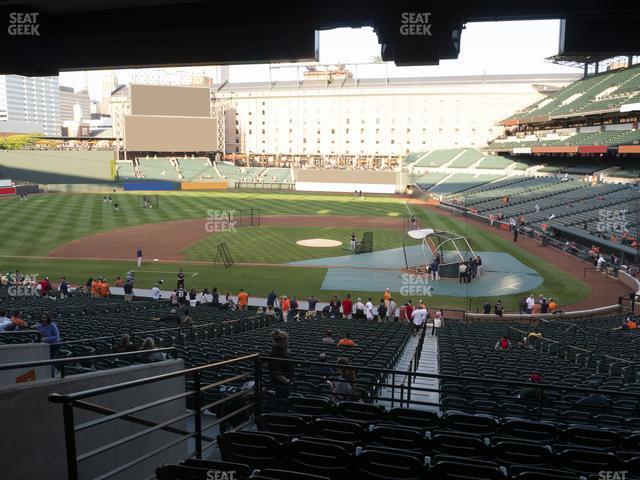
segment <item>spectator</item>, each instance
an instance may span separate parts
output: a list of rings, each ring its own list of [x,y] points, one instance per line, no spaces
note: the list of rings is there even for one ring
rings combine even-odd
[[[520,314],[526,314],[528,309],[527,300],[527,298],[523,296],[519,303],[519,310]]]
[[[124,297],[125,301],[131,301],[133,298],[133,282],[131,281],[127,281],[123,287],[124,291]]]
[[[371,297],[369,297],[367,302],[365,305],[365,315],[367,320],[373,320],[374,318],[374,308]]]
[[[308,300],[308,317],[311,318],[315,318],[316,314],[316,308],[318,301],[318,300],[315,296],[311,295]]]
[[[577,406],[587,407],[588,411],[592,412],[606,409],[608,406],[608,400],[605,396],[600,393],[591,393],[576,401]],[[597,380],[593,380],[588,383],[588,389],[596,390],[600,388],[600,384]]]
[[[441,309],[436,312],[434,319],[431,335],[433,336],[437,336],[438,334],[438,330],[441,328],[443,320],[443,313]]]
[[[217,287],[213,287],[211,294],[211,306],[220,308],[220,302],[219,293],[217,289]]]
[[[439,281],[440,277],[439,276],[439,264],[436,260],[434,258],[430,265],[430,274],[429,276],[431,280],[435,281]]]
[[[27,329],[28,325],[26,321],[22,318],[22,312],[18,310],[17,310],[13,312],[11,317],[11,321],[14,326],[14,330]]]
[[[355,398],[354,392],[355,378],[355,372],[353,368],[347,367],[350,363],[346,357],[341,357],[337,359],[336,363],[341,365],[338,369],[339,374],[338,379],[332,382],[332,399],[335,403],[342,401],[353,401]]]
[[[60,342],[60,336],[59,331],[55,322],[53,322],[50,316],[47,312],[43,312],[40,317],[40,323],[36,326],[36,330],[40,333],[41,337],[41,341],[46,343],[53,344]]]
[[[287,322],[289,318],[289,315],[291,307],[290,302],[287,296],[283,295],[281,303],[282,314],[282,318],[284,322]]]
[[[58,288],[59,294],[60,292],[60,298],[64,298],[68,296],[69,294],[69,286],[67,281],[65,277],[61,277],[60,282]]]
[[[353,307],[352,301],[350,295],[351,294],[347,294],[345,298],[343,299],[342,304],[342,311],[344,318],[348,319],[352,319]]]
[[[280,330],[275,330],[272,334],[272,348],[270,354],[275,360],[269,360],[269,372],[271,385],[275,391],[276,399],[276,411],[286,411],[286,400],[290,394],[295,372],[293,363],[285,361],[290,359],[289,350],[289,336],[287,332]]]
[[[411,316],[412,324],[412,331],[414,336],[418,335],[417,334],[423,326],[427,319],[427,311],[424,305],[420,304],[416,308],[412,313],[412,318]]]
[[[351,338],[351,334],[348,332],[346,332],[343,337],[338,341],[337,345],[340,346],[344,346],[353,347],[357,346],[357,343]]]
[[[326,353],[320,353],[318,357],[318,362],[324,363],[325,365],[314,365],[311,369],[312,374],[320,376],[327,378],[332,376],[334,373],[332,368],[326,365],[327,362],[327,357]]]
[[[509,340],[506,336],[502,336],[500,340],[497,341],[494,347],[494,349],[499,350],[506,350],[511,348],[511,344]]]
[[[499,316],[502,316],[504,308],[502,303],[501,300],[498,300],[494,308],[494,313]]]
[[[526,308],[526,313],[529,314],[532,312],[533,306],[535,304],[535,300],[533,295],[532,292],[526,300],[527,310]]]
[[[355,306],[355,318],[360,320],[365,318],[365,304],[363,303],[361,298],[357,298],[357,300]]]
[[[114,286],[117,287],[121,288],[124,287],[125,283],[125,281],[119,276],[118,275],[114,283]]]
[[[274,304],[277,297],[277,296],[274,291],[275,290],[271,290],[267,297],[267,307],[271,307],[272,309],[274,308]]]
[[[299,305],[297,300],[295,296],[291,298],[290,303],[290,318],[292,319],[299,320],[298,313],[299,315]]]
[[[15,328],[12,323],[11,319],[6,316],[6,310],[2,309],[0,309],[0,331],[11,330]]]
[[[330,318],[334,319],[339,318],[340,314],[341,303],[339,299],[338,299],[336,295],[334,295],[330,301],[329,306],[329,308]]]
[[[322,339],[322,343],[327,344],[335,345],[335,340],[332,335],[332,331],[331,330],[327,330],[325,333],[325,337]]]
[[[543,394],[542,389],[536,386],[542,381],[542,376],[537,372],[531,374],[528,380],[531,385],[522,389],[518,395],[518,398],[527,402],[533,402],[537,403],[543,398]]]
[[[552,313],[556,313],[554,312],[558,309],[558,305],[553,298],[549,298],[549,312]]]
[[[623,322],[622,329],[625,330],[632,330],[637,328],[637,324],[630,318],[632,317],[627,317]]]
[[[382,298],[377,308],[377,311],[378,321],[381,322],[385,320],[387,313],[387,308],[384,297]]]
[[[396,310],[397,310],[397,306],[392,297],[391,299],[390,297],[387,307],[386,317],[389,322],[393,322],[397,321]]]
[[[136,350],[134,346],[130,340],[130,335],[125,333],[121,335],[119,342],[115,345],[114,349],[115,353],[122,353]]]
[[[486,314],[490,314],[491,312],[491,303],[487,300],[486,300],[483,306],[483,313]]]
[[[152,362],[165,360],[166,358],[164,352],[150,352],[144,355]],[[142,351],[149,350],[154,350],[156,347],[153,338],[147,336],[143,341],[141,348]]]
[[[542,311],[541,307],[541,303],[537,301],[535,301],[533,305],[531,310],[531,314],[540,314]]]
[[[542,302],[540,304],[540,313],[545,314],[549,312],[549,305],[546,298],[543,298]]]
[[[151,291],[153,300],[157,301],[161,299],[161,292],[157,283],[155,283]]]

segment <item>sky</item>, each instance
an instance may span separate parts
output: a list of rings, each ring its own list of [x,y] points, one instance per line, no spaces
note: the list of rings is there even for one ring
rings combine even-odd
[[[398,67],[389,62],[372,65],[359,65],[354,73],[358,78],[373,77],[455,76],[460,75],[549,73],[580,73],[578,69],[547,63],[544,59],[558,52],[560,20],[541,20],[534,21],[468,23],[462,34],[460,54],[458,60],[442,60],[438,66]],[[319,32],[319,54],[321,63],[335,63],[368,62],[379,58],[380,50],[376,35],[371,28],[350,29],[345,28]],[[304,68],[278,65],[261,64],[257,65],[230,65],[230,82],[239,82],[277,80],[292,80],[300,77]],[[92,99],[100,92],[101,72],[65,72],[60,74],[60,84],[80,89],[87,81]],[[119,82],[126,83],[132,70],[116,70]]]

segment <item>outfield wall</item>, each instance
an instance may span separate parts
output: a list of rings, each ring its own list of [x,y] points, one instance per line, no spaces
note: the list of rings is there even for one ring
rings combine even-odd
[[[301,191],[334,192],[345,192],[352,193],[357,190],[366,193],[393,194],[402,190],[400,185],[402,183],[399,177],[399,172],[385,171],[351,171],[336,169],[319,170],[297,169],[294,171],[296,182],[296,190]]]
[[[112,182],[111,164],[114,160],[114,152],[110,151],[47,151],[25,150],[0,150],[0,177],[13,180],[17,183],[25,181],[41,184],[90,184]]]

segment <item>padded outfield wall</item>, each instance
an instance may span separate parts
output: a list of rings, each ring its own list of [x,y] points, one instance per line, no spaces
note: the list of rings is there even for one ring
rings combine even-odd
[[[16,182],[26,181],[41,184],[93,184],[113,182],[111,165],[114,161],[114,151],[45,151],[23,150],[0,150],[0,178],[10,179]]]
[[[366,193],[392,194],[403,191],[402,173],[390,171],[350,171],[337,169],[317,170],[297,169],[294,171],[297,191],[338,192],[352,193],[356,190]]]

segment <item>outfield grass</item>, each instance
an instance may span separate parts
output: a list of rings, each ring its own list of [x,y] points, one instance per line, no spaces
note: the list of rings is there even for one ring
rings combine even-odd
[[[102,195],[70,194],[33,196],[26,202],[11,199],[0,201],[0,214],[3,220],[5,234],[0,242],[0,271],[20,269],[24,272],[45,274],[54,280],[65,274],[73,283],[84,283],[89,276],[103,275],[111,280],[135,267],[132,262],[68,260],[24,257],[42,256],[60,244],[99,231],[139,224],[180,219],[206,217],[208,209],[260,208],[263,215],[306,214],[399,217],[407,214],[407,207],[401,199],[390,197],[369,197],[364,202],[349,196],[313,194],[220,192],[210,193],[183,192],[160,194],[160,209],[145,210],[137,206],[138,194],[118,194],[117,199],[123,210],[117,215],[102,200]],[[273,287],[278,293],[303,298],[313,294],[326,301],[334,294],[345,295],[344,291],[327,292],[320,289],[327,269],[277,266],[234,266],[228,269],[215,268],[210,264],[178,264],[147,262],[137,276],[137,287],[149,287],[160,278],[166,280],[165,287],[174,287],[175,272],[180,266],[187,272],[187,286],[213,288],[234,293],[243,288],[256,296],[266,296]],[[588,286],[543,260],[490,232],[474,228],[459,218],[413,207],[414,214],[422,218],[422,226],[469,235],[473,249],[480,251],[500,251],[508,253],[540,274],[545,282],[534,292],[553,296],[562,306],[574,303],[589,295]],[[315,249],[294,245],[299,238],[329,238],[347,242],[352,229],[343,227],[319,228],[278,227],[266,225],[258,228],[241,228],[229,242],[235,257],[241,257],[243,262],[273,263],[346,254],[341,248]],[[434,296],[428,302],[433,306],[476,310],[487,299]],[[219,233],[187,248],[184,253],[193,260],[211,260],[211,242],[218,243],[226,234]],[[399,247],[402,243],[400,232],[374,229],[374,245],[377,249]],[[522,293],[501,298],[509,311],[515,309]],[[354,296],[379,298],[381,292],[352,292]]]
[[[365,202],[348,195],[337,195],[281,193],[206,192],[163,192],[158,195],[160,204],[159,209],[144,209],[139,207],[139,193],[119,193],[114,195],[114,200],[120,204],[121,212],[114,212],[110,205],[103,203],[103,194],[63,194],[30,196],[27,202],[20,202],[17,197],[1,199],[0,204],[0,216],[2,220],[4,233],[0,245],[0,255],[35,256],[45,255],[57,246],[93,233],[142,224],[184,219],[207,218],[211,210],[236,210],[252,208],[260,209],[262,215],[358,215],[363,216],[400,217],[408,214],[404,203],[392,197],[368,197]]]

